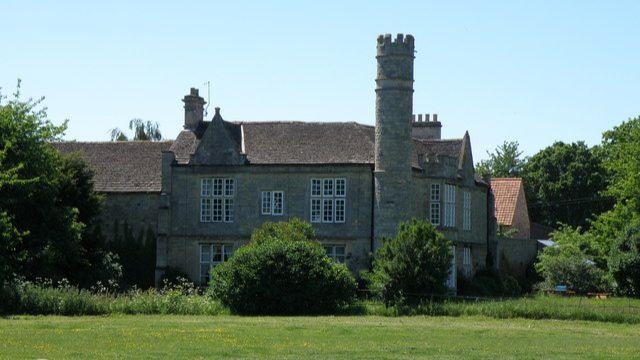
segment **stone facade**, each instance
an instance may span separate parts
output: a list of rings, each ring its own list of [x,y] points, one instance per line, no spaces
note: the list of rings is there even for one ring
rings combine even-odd
[[[174,141],[158,143],[144,142],[64,143],[54,145],[62,152],[81,152],[96,171],[96,189],[107,194],[104,223],[127,222],[137,232],[147,227],[157,228],[156,279],[160,278],[168,267],[179,268],[197,283],[206,282],[210,267],[220,263],[249,240],[253,230],[267,221],[281,221],[296,217],[312,223],[318,238],[332,258],[346,264],[357,277],[359,271],[370,267],[371,255],[381,244],[383,237],[394,236],[399,222],[415,218],[429,220],[455,244],[455,268],[458,274],[469,276],[485,266],[489,244],[495,235],[493,200],[489,185],[475,176],[469,133],[458,139],[441,139],[441,124],[436,117],[413,117],[413,90],[414,38],[410,35],[393,37],[384,34],[377,39],[376,112],[375,127],[354,123],[312,123],[281,121],[267,122],[226,121],[217,107],[210,122],[203,118],[204,100],[194,88],[184,98],[184,128]]]

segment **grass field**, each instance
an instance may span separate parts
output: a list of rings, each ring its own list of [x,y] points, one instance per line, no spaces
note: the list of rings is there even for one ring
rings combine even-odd
[[[114,315],[102,317],[17,317],[0,319],[0,358],[222,358],[400,358],[410,359],[423,357],[452,358],[636,358],[640,355],[640,326],[599,322],[513,319],[503,320],[481,317],[387,317],[367,316],[345,317],[260,317],[218,316],[143,316]]]

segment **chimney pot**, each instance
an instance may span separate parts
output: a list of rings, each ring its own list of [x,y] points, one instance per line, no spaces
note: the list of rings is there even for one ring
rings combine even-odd
[[[438,114],[433,114],[433,120],[434,122],[438,122]]]
[[[430,120],[430,114],[425,114],[425,122],[429,122]]]
[[[418,122],[422,122],[423,121],[422,114],[418,114]]]

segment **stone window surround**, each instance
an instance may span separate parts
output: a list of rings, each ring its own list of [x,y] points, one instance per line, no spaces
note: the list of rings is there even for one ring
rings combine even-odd
[[[338,263],[346,264],[347,258],[346,244],[342,243],[343,244],[337,243],[323,243],[322,245],[328,257],[334,261]]]
[[[201,284],[206,284],[209,280],[209,273],[213,267],[228,260],[233,255],[234,247],[232,243],[226,242],[203,242],[198,244],[199,250],[199,279]],[[207,259],[202,258],[206,253],[208,253]],[[219,255],[219,260],[214,258]],[[216,252],[219,247],[220,252]],[[207,252],[204,251],[207,248]]]
[[[463,230],[467,231],[471,231],[471,204],[471,192],[467,190],[463,190],[462,192],[463,196],[463,202],[462,206],[463,212],[462,216],[463,224]]]
[[[432,183],[430,186],[429,201],[429,220],[433,226],[439,226],[441,221],[441,203],[440,205],[441,197],[440,192],[441,186],[439,183]]]
[[[456,192],[457,187],[455,184],[445,183],[444,186],[444,200],[444,216],[443,227],[454,228],[456,227],[456,216],[457,190]]]
[[[278,190],[271,190],[267,191],[262,191],[261,193],[260,200],[261,214],[264,215],[280,216],[284,215],[285,202],[285,198],[284,191]],[[277,206],[279,200],[279,207]]]
[[[204,223],[208,222],[221,223],[233,223],[234,219],[234,203],[236,183],[235,178],[225,177],[202,177],[200,181],[200,222]]]
[[[346,178],[311,178],[310,183],[310,223],[345,223],[347,214],[346,207],[346,199],[347,183]]]

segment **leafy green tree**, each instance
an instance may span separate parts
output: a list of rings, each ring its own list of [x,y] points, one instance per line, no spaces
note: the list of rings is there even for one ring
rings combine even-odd
[[[133,131],[133,141],[159,141],[163,139],[157,122],[146,121],[146,122],[141,119],[136,118],[129,121],[129,130]],[[124,132],[118,128],[113,128],[110,132],[111,141],[128,141],[129,137]]]
[[[561,142],[557,142],[552,145],[540,151],[529,159],[523,168],[522,175],[529,208],[529,214],[532,221],[551,227],[556,227],[560,223],[588,228],[590,219],[612,208],[613,203],[611,199],[602,195],[607,186],[607,175],[600,152],[597,148],[590,148],[583,142],[568,144]]]
[[[604,164],[606,168],[611,174],[611,178],[609,186],[607,190],[607,194],[614,196],[618,204],[627,204],[633,208],[636,212],[640,212],[640,116],[625,122],[611,130],[604,133],[602,146],[604,159]]]
[[[2,237],[9,237],[11,241],[0,247],[0,258],[9,259],[14,272],[29,279],[40,277],[55,280],[66,278],[75,284],[87,285],[103,273],[104,267],[117,266],[103,249],[98,236],[92,237],[95,218],[99,210],[100,199],[93,191],[92,172],[77,157],[62,157],[49,143],[60,139],[67,124],[56,126],[51,123],[41,105],[43,98],[36,100],[20,100],[20,81],[12,100],[5,101],[6,97],[0,95],[0,180],[0,213],[2,217]]]
[[[452,256],[451,249],[452,243],[448,240],[427,221],[412,219],[411,221],[399,223],[397,237],[390,239],[384,239],[382,247],[377,250],[374,257],[372,273],[363,273],[371,290],[383,299],[387,305],[401,303],[419,298],[423,294],[441,294],[447,291],[445,282],[449,274]]]
[[[608,273],[604,270],[598,267],[591,257],[581,250],[578,245],[571,243],[566,243],[556,246],[546,247],[540,255],[536,264],[536,269],[544,280],[541,285],[542,289],[549,290],[553,289],[558,285],[566,285],[568,289],[580,294],[585,294],[591,292],[603,292],[610,291],[612,287],[612,282]]]
[[[618,286],[618,290],[621,294],[629,296],[640,297],[640,222],[636,222],[635,226],[631,226],[612,244],[611,255],[609,261],[609,268]]]
[[[493,153],[487,152],[489,159],[480,161],[476,166],[476,173],[482,177],[519,177],[525,162],[525,161],[522,157],[522,151],[519,150],[519,143],[516,141],[505,141],[504,143],[496,148]]]

